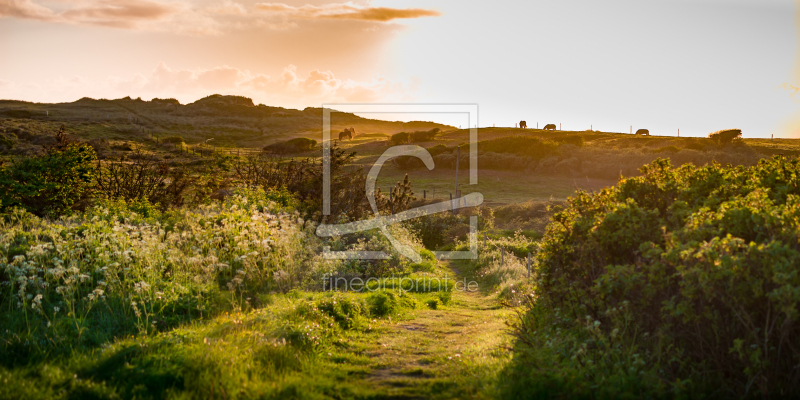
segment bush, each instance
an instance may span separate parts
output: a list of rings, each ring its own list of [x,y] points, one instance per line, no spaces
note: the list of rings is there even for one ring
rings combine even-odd
[[[149,157],[136,153],[131,162],[112,162],[98,163],[96,182],[96,188],[98,193],[105,197],[115,199],[119,198],[127,200],[145,200],[158,205],[163,209],[182,205],[184,201],[184,196],[194,183],[194,179],[189,176],[183,168],[172,168]]]
[[[92,161],[96,160],[96,155],[92,147],[86,144],[71,144],[63,151],[52,151],[44,155],[25,159],[10,166],[0,169],[0,210],[5,212],[14,207],[20,207],[36,215],[54,217],[69,213],[74,206],[81,206],[80,202],[88,197],[95,171]]]
[[[729,143],[736,139],[741,139],[742,135],[742,131],[739,129],[729,129],[727,130],[722,130],[711,133],[708,136],[708,138],[718,143],[722,144]]]
[[[643,176],[620,180],[618,185],[595,194],[579,193],[562,212],[555,214],[538,252],[536,300],[517,330],[519,351],[516,366],[518,379],[549,378],[524,367],[530,363],[555,362],[572,372],[563,373],[591,377],[573,388],[573,395],[591,393],[591,385],[620,379],[620,390],[680,393],[716,392],[721,398],[753,395],[794,397],[800,394],[800,377],[795,370],[800,361],[800,347],[795,345],[800,329],[800,242],[800,161],[778,157],[762,160],[754,167],[723,167],[717,164],[671,168],[669,161],[660,159],[642,168]],[[587,362],[604,357],[626,362],[634,373],[594,370]],[[567,357],[545,360],[534,348],[545,341],[555,342]]]
[[[393,135],[390,138],[390,143],[394,145],[410,143],[431,141],[434,140],[435,136],[440,132],[440,128],[434,128],[428,131],[417,131],[409,133],[405,132],[401,132]]]
[[[380,291],[372,294],[368,297],[368,301],[370,309],[370,315],[380,317],[388,316],[396,313],[399,308],[397,297],[393,292]]]
[[[13,148],[15,144],[15,141],[10,138],[9,138],[2,134],[0,134],[0,150],[9,150]]]

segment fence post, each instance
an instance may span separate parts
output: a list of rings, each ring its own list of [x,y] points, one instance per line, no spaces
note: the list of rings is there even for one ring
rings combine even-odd
[[[505,249],[501,247],[501,261],[500,265],[503,266],[504,264],[504,259]]]
[[[530,278],[531,266],[531,253],[529,252],[527,256],[527,278]]]
[[[426,190],[423,190],[423,199],[426,199]]]
[[[452,214],[453,213],[455,213],[455,208],[453,204],[453,196],[451,191],[450,195],[451,209]]]
[[[487,234],[485,231],[484,236],[484,242],[483,244],[485,248],[486,245],[487,238]]]

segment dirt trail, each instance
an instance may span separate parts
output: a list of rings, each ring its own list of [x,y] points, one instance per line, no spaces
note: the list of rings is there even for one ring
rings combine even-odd
[[[487,384],[481,378],[486,376],[483,369],[497,369],[508,356],[505,345],[509,342],[506,322],[511,311],[499,304],[497,300],[477,292],[455,291],[448,305],[437,309],[415,310],[411,316],[400,321],[385,323],[375,333],[364,338],[363,354],[371,360],[370,372],[365,378],[365,383],[375,388],[382,398],[418,398],[433,397],[448,398],[483,397]],[[450,267],[457,275],[457,268]]]

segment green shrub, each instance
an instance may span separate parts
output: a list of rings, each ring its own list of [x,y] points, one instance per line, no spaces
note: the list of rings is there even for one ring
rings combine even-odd
[[[70,144],[62,151],[53,151],[41,156],[27,158],[0,170],[0,209],[4,212],[13,207],[20,207],[36,215],[54,217],[69,213],[78,203],[89,195],[95,169],[92,161],[96,160],[96,155],[92,147],[86,144]]]
[[[323,312],[331,316],[344,329],[349,329],[354,327],[362,318],[366,316],[368,309],[362,301],[354,297],[332,292],[326,292],[328,296],[320,298],[316,302],[317,307]]]
[[[15,144],[15,141],[9,138],[4,135],[0,134],[0,150],[9,150],[13,148]]]
[[[439,303],[438,299],[431,299],[426,302],[426,305],[431,309],[436,310],[438,307],[438,303]]]
[[[370,314],[371,316],[382,317],[395,314],[399,308],[397,296],[393,292],[379,291],[370,295],[367,300],[369,305]]]
[[[669,161],[660,159],[642,168],[643,176],[619,180],[619,184],[592,195],[583,192],[570,199],[567,208],[553,217],[538,253],[536,300],[518,330],[519,359],[514,363],[519,379],[538,375],[523,365],[557,360],[569,374],[592,377],[574,388],[573,396],[591,392],[590,386],[620,378],[620,389],[638,397],[640,390],[670,393],[717,391],[717,397],[766,396],[796,396],[800,394],[800,376],[795,372],[800,360],[800,347],[793,344],[800,333],[800,198],[800,161],[777,157],[762,160],[754,167],[723,167],[717,164],[671,168]],[[602,353],[620,362],[635,363],[636,377],[582,367]],[[533,347],[546,341],[561,343],[564,357],[546,360]]]

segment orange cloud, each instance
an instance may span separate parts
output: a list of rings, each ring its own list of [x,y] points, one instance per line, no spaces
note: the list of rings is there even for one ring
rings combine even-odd
[[[180,11],[180,7],[148,0],[99,0],[85,6],[73,8],[63,12],[59,15],[68,21],[87,24],[104,26],[128,28],[136,27],[137,22],[161,20]]]
[[[30,0],[0,0],[0,17],[8,17],[24,19],[45,20],[53,20],[56,16],[54,12],[48,8],[35,3]]]
[[[219,7],[207,9],[194,9],[187,1],[139,0],[57,0],[57,7],[50,8],[33,0],[0,0],[0,17],[26,19],[47,22],[110,27],[117,28],[162,31],[169,31],[186,34],[212,35],[220,33],[220,28],[225,25],[210,16],[214,14],[233,14],[241,6],[229,0],[225,0]]]
[[[162,20],[181,11],[181,7],[171,4],[162,3],[150,0],[97,0],[79,3],[72,7],[58,13],[45,6],[36,3],[31,0],[0,0],[0,17],[7,17],[45,21],[127,28],[134,28],[141,22]]]
[[[280,3],[258,3],[253,7],[257,10],[270,14],[302,19],[339,19],[358,20],[378,22],[387,22],[396,19],[404,19],[437,16],[442,15],[438,12],[433,10],[413,8],[414,9],[399,9],[383,7],[361,7],[346,3],[335,3],[318,6],[307,5],[300,7],[295,7]]]

